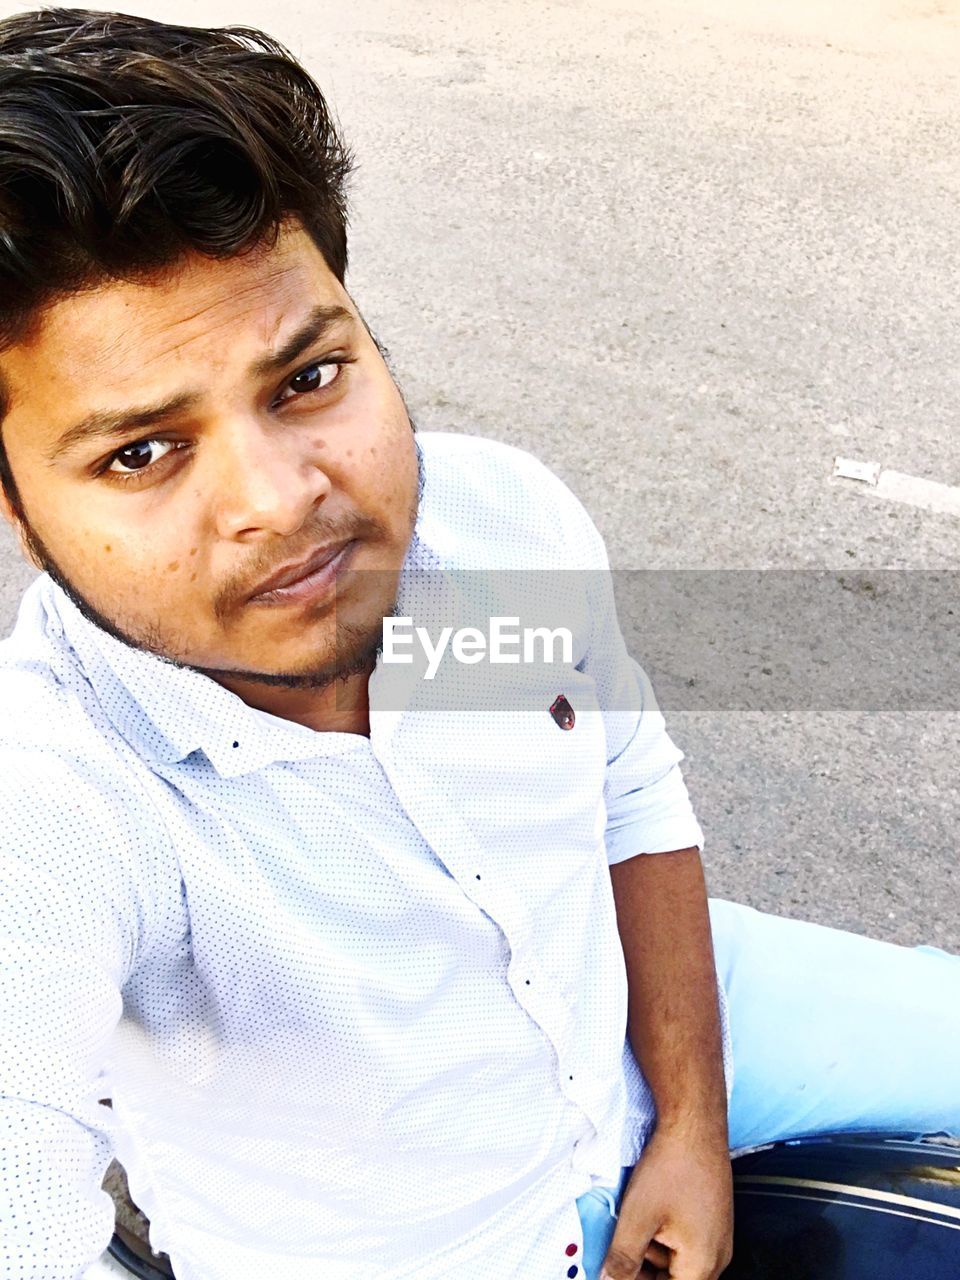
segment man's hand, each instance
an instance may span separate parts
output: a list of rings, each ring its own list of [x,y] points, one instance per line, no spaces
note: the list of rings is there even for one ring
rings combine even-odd
[[[668,1277],[672,1280],[715,1280],[731,1260],[733,1227],[732,1171],[725,1141],[707,1141],[688,1131],[657,1129],[630,1176],[622,1196],[617,1226],[601,1272],[601,1280],[635,1280],[639,1277]]]
[[[657,1275],[675,1280],[715,1280],[729,1261],[732,1244],[732,1175],[727,1144],[727,1109],[717,989],[706,892],[698,849],[635,856],[611,866],[611,877],[628,978],[629,1000],[628,1030],[633,1050],[655,1098],[658,1126],[624,1188],[619,1218],[604,1268],[608,1280],[630,1280]]]

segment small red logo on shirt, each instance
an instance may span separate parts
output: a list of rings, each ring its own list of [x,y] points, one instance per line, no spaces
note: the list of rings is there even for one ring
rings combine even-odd
[[[575,712],[564,694],[560,694],[549,707],[550,713],[556,723],[561,729],[568,730],[573,728],[575,723]]]

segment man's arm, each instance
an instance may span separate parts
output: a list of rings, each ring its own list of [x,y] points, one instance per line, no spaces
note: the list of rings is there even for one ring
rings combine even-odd
[[[180,891],[175,861],[172,889],[166,890],[160,875],[171,867],[155,851],[162,848],[150,809],[127,810],[115,797],[136,792],[115,765],[112,776],[95,779],[96,768],[26,748],[0,751],[0,1131],[0,1273],[28,1280],[77,1280],[105,1249],[113,1230],[114,1206],[100,1184],[112,1154],[113,1114],[101,1105],[106,1047],[122,1012],[121,987],[157,905]],[[96,760],[96,741],[91,739],[89,759]]]
[[[698,848],[630,857],[609,867],[627,973],[629,994],[628,1031],[632,1049],[653,1093],[657,1109],[657,1129],[624,1189],[616,1232],[607,1255],[603,1273],[612,1280],[634,1280],[644,1259],[678,1280],[713,1280],[729,1261],[732,1245],[732,1188],[727,1136],[727,1106],[715,972],[705,886]]]
[[[616,1233],[605,1266],[609,1280],[634,1280],[644,1256],[673,1280],[713,1280],[729,1257],[732,1231],[731,1176],[726,1137],[726,1094],[716,978],[699,850],[704,840],[678,766],[684,755],[670,738],[645,671],[629,654],[619,625],[610,567],[602,537],[580,502],[546,469],[540,479],[541,501],[556,499],[552,508],[565,530],[567,568],[584,571],[590,633],[578,668],[592,675],[605,724],[607,752],[604,797],[607,816],[605,842],[628,978],[628,1028],[632,1050],[657,1105],[658,1125],[625,1187]]]

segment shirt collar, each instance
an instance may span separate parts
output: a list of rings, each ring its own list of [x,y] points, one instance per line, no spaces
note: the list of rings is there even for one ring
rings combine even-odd
[[[258,712],[211,678],[119,640],[85,617],[63,590],[44,574],[36,585],[48,627],[74,652],[83,674],[96,693],[100,705],[119,733],[146,762],[167,767],[201,750],[220,775],[232,778],[281,760],[294,761],[360,749],[369,741],[361,735],[333,732],[316,732],[298,723]],[[417,570],[440,568],[440,558],[422,541],[419,519],[400,573],[399,598],[407,591]],[[376,709],[380,662],[370,681],[371,719]],[[395,705],[382,716],[385,733],[393,731],[399,719]]]

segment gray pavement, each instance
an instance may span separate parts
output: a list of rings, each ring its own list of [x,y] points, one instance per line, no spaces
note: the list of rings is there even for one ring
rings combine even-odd
[[[612,565],[626,569],[957,569],[959,522],[830,482],[835,454],[865,458],[913,475],[960,485],[960,379],[959,220],[960,2],[777,5],[743,0],[581,0],[353,1],[348,5],[246,0],[159,0],[125,9],[197,24],[248,23],[269,28],[304,58],[329,93],[358,156],[349,287],[390,356],[419,427],[490,435],[533,450],[575,489],[606,536]],[[960,815],[957,674],[945,672],[941,703],[891,709],[811,708],[664,711],[687,756],[687,779],[708,837],[705,856],[714,893],[899,941],[960,947],[960,882],[953,825]],[[0,629],[9,625],[26,573],[6,541],[0,553]]]

